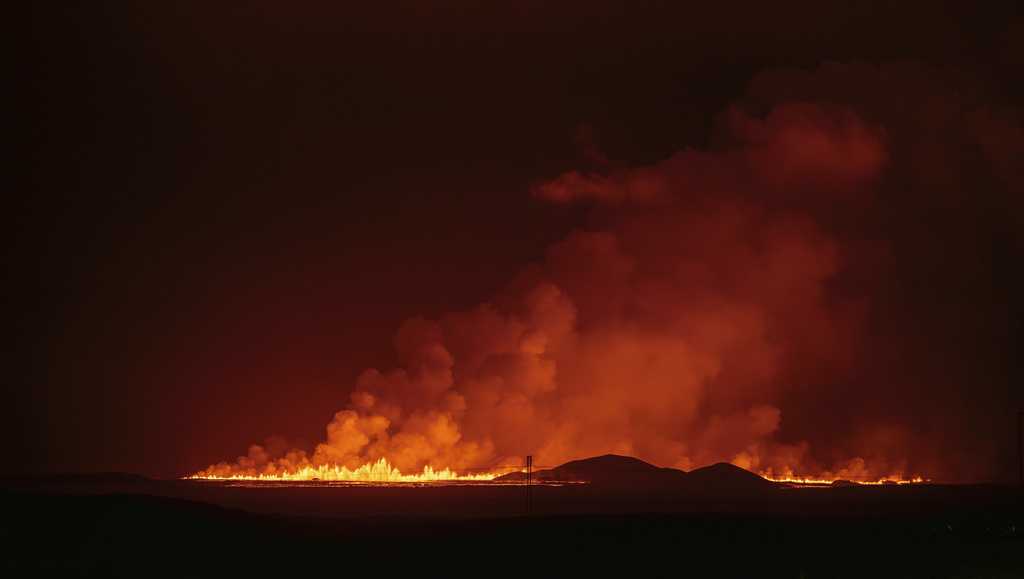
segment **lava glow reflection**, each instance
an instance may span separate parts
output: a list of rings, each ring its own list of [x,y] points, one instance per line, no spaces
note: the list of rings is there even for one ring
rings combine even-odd
[[[409,483],[471,481],[490,481],[503,473],[490,473],[460,474],[448,468],[437,470],[428,465],[419,474],[404,474],[388,462],[384,457],[375,462],[365,464],[354,469],[336,465],[305,466],[292,471],[253,473],[240,473],[220,474],[210,469],[196,473],[185,478],[202,480],[277,481],[329,481],[379,483]]]

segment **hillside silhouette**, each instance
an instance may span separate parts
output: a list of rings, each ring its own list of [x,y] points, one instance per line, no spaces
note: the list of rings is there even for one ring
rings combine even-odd
[[[699,495],[716,494],[758,493],[774,489],[778,485],[732,464],[720,463],[688,472],[678,469],[656,466],[633,457],[610,454],[572,461],[550,469],[535,471],[533,475],[535,481],[544,482],[588,483],[595,486],[624,490],[674,492]],[[496,478],[500,482],[517,482],[526,480],[526,473],[516,472]]]

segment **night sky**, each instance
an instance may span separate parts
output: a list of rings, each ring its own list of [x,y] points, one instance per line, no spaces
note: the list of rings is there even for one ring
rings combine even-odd
[[[969,441],[953,455],[983,454],[969,476],[997,478],[1014,469],[1013,413],[1021,402],[1022,264],[1021,100],[1024,95],[1024,22],[1018,7],[952,2],[763,3],[519,2],[481,7],[476,2],[316,3],[299,6],[258,0],[241,5],[96,2],[35,6],[19,58],[16,171],[27,177],[8,203],[8,323],[15,361],[5,389],[6,472],[123,471],[174,477],[244,453],[249,444],[277,434],[306,449],[323,438],[324,426],[346,404],[360,371],[400,365],[393,338],[404,319],[467,310],[497,294],[574,230],[613,229],[618,207],[593,200],[555,204],[536,192],[569,170],[614,174],[662,162],[678,151],[720,148],[724,111],[741,102],[759,119],[778,103],[809,100],[849,106],[882,130],[891,156],[868,209],[855,219],[823,198],[812,202],[764,193],[764,205],[801,209],[857,259],[831,293],[863,293],[871,308],[864,343],[899,342],[906,352],[885,360],[889,347],[870,346],[850,371],[822,378],[802,365],[798,374],[820,386],[781,392],[782,435],[807,439],[814,420],[855,421],[858,407],[946,444],[944,437]],[[943,153],[918,155],[884,104],[910,90],[955,95],[973,111],[983,109],[984,147],[967,151],[951,136]],[[828,64],[930,71],[888,89]],[[882,239],[894,265],[873,269],[866,245]],[[919,385],[893,390],[875,385],[880,374]],[[934,175],[934,188],[902,183],[922,174]],[[880,409],[879,396],[888,390],[899,411]],[[812,81],[789,80],[784,69],[802,70]],[[821,407],[817,417],[795,410]]]

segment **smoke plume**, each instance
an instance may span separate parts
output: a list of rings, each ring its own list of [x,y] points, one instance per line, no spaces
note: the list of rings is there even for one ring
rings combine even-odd
[[[208,472],[277,472],[308,464],[336,464],[352,468],[383,457],[405,473],[429,467],[463,469],[518,462],[528,453],[545,466],[609,451],[686,469],[724,460],[752,470],[852,477],[913,473],[950,481],[998,476],[1011,440],[992,412],[1014,402],[1008,328],[1021,246],[1024,143],[1019,110],[999,104],[982,82],[949,70],[904,64],[828,64],[813,70],[771,70],[753,78],[747,94],[719,116],[707,148],[678,151],[645,167],[603,162],[593,171],[572,170],[537,185],[530,194],[554,204],[589,204],[590,226],[570,233],[512,279],[503,292],[473,309],[406,321],[394,336],[400,367],[366,370],[358,377],[349,403],[327,426],[326,439],[309,452],[253,446],[237,463],[214,465]],[[588,136],[588,156],[607,160],[594,146]]]

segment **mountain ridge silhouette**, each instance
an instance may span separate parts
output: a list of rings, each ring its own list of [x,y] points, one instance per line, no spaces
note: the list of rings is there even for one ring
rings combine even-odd
[[[676,490],[689,493],[756,492],[777,488],[777,484],[749,471],[728,463],[718,463],[689,471],[653,465],[635,457],[611,454],[570,461],[555,467],[533,472],[533,480],[540,482],[588,483],[599,486],[624,487],[639,489]],[[526,480],[526,473],[514,472],[495,478],[499,482],[519,482]]]

